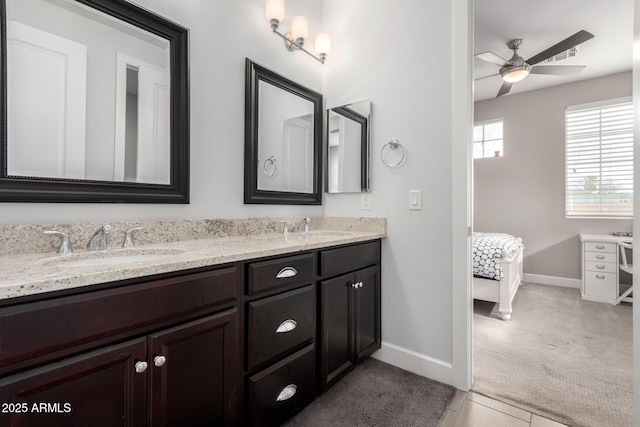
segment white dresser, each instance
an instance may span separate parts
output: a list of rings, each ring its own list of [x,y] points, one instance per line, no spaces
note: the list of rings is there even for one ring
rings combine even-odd
[[[619,296],[619,267],[618,242],[632,242],[632,237],[620,237],[611,235],[589,234],[580,234],[581,245],[582,275],[582,284],[581,291],[582,299],[600,302],[612,303]]]

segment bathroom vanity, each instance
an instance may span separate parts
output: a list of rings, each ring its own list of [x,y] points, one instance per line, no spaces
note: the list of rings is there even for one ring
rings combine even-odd
[[[56,256],[50,254],[15,256],[15,260],[30,261],[34,271],[45,265],[49,271],[49,288],[45,279],[27,295],[0,300],[0,426],[9,425],[189,425],[280,425],[351,370],[358,362],[380,348],[380,241],[385,232],[319,232],[285,238],[278,234],[193,240],[161,245],[174,251],[151,261],[85,266],[79,254]],[[23,266],[25,275],[35,282],[27,264]],[[106,282],[109,273],[121,279]],[[0,290],[12,287],[0,280]],[[14,262],[13,272],[22,271]]]

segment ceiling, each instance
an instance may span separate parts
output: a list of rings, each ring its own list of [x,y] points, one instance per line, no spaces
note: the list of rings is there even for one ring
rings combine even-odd
[[[510,40],[521,37],[524,41],[518,52],[525,60],[583,29],[593,34],[594,38],[582,44],[576,57],[553,63],[553,65],[587,65],[576,77],[567,77],[543,75],[530,75],[522,81],[514,84],[509,94],[504,96],[585,79],[632,70],[633,22],[633,0],[475,0],[474,37],[474,54],[490,51],[508,60],[514,54],[505,44]],[[495,97],[502,83],[500,75],[482,78],[498,72],[500,67],[474,58],[474,101],[490,99]]]

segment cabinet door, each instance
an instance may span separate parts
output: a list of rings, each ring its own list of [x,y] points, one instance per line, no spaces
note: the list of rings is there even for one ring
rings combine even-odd
[[[353,344],[353,323],[351,314],[353,302],[353,274],[347,274],[328,280],[322,281],[320,285],[321,289],[321,355],[320,359],[321,369],[320,387],[325,390],[353,367],[354,363]]]
[[[355,283],[360,284],[354,291],[355,346],[357,361],[361,360],[365,357],[370,355],[380,348],[381,341],[380,326],[380,270],[379,266],[374,266],[355,272]]]
[[[136,373],[135,363],[146,360],[146,340],[142,338],[84,354],[8,377],[0,380],[0,403],[7,406],[0,409],[0,426],[113,426],[117,425],[137,426],[146,424],[147,377],[146,371]]]
[[[225,426],[237,423],[238,366],[238,317],[236,308],[191,322],[149,336],[149,367],[151,378],[151,398],[150,417],[152,426]]]

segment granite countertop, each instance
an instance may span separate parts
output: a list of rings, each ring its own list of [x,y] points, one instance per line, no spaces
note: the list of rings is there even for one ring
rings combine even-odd
[[[138,245],[132,249],[110,248],[106,251],[95,251],[77,250],[68,256],[55,253],[19,253],[0,256],[0,300],[127,279],[221,264],[243,260],[310,250],[332,246],[373,240],[385,237],[386,231],[384,226],[361,231],[355,227],[338,230],[314,230],[307,233],[290,233],[287,239],[280,233],[270,233],[205,238],[177,241],[160,242]]]

